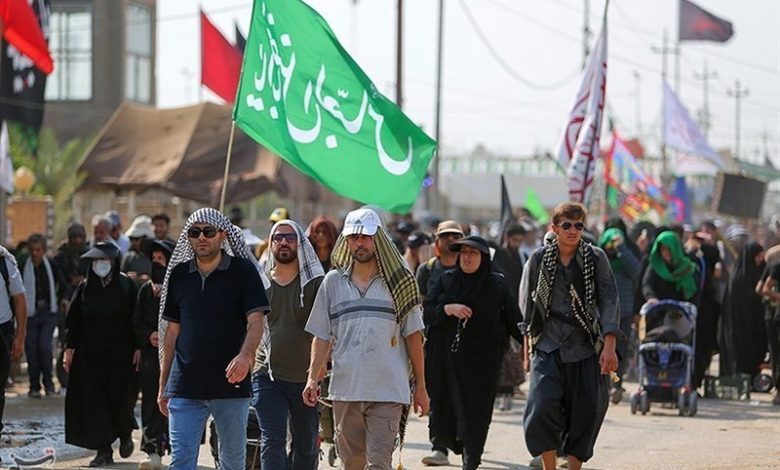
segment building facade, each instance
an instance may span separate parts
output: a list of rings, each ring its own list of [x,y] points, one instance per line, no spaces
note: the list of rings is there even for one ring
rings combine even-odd
[[[156,0],[51,0],[51,7],[49,47],[55,62],[55,70],[48,78],[45,97],[46,105],[43,126],[53,129],[58,138],[63,142],[75,137],[90,138],[96,134],[122,102],[126,100],[154,106],[156,102]]]

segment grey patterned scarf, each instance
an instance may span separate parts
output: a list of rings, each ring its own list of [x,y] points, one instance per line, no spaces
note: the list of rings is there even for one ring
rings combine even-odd
[[[303,292],[306,285],[311,281],[319,277],[323,277],[325,273],[314,248],[309,240],[305,235],[302,228],[296,221],[285,219],[274,224],[271,228],[268,241],[270,243],[278,227],[282,225],[290,226],[295,232],[298,238],[297,247],[297,258],[299,266],[299,273],[301,293],[300,294],[300,304],[302,308],[304,304]],[[272,272],[276,265],[276,259],[270,252],[268,258],[265,269],[266,275],[270,278]]]

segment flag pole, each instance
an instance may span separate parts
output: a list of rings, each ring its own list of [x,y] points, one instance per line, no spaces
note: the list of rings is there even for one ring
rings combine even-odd
[[[234,136],[235,126],[235,122],[233,119],[231,122],[231,128],[227,152],[224,172],[222,186],[221,191],[219,208],[220,212],[224,212],[224,208],[229,171],[232,153],[232,149]]]
[[[439,0],[438,10],[437,51],[435,107],[434,126],[435,140],[437,145],[437,149],[433,164],[433,185],[428,192],[428,205],[427,209],[434,212],[443,213],[440,179],[441,133],[441,106],[442,84],[443,41],[444,15],[444,0]]]
[[[7,228],[7,218],[6,214],[7,196],[4,188],[0,188],[0,245],[5,246],[6,242]],[[0,50],[5,50],[5,40],[3,39],[4,27],[4,23],[0,20]],[[11,159],[10,148],[10,135],[9,137],[9,141],[6,158]],[[5,172],[7,165],[3,164],[0,172]],[[2,60],[0,60],[0,77],[2,74]],[[0,127],[3,123],[8,120],[0,120]]]

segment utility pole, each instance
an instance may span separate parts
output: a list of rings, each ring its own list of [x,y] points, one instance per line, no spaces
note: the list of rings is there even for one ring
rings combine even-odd
[[[678,27],[677,41],[676,39],[675,49],[673,53],[676,55],[675,60],[675,84],[674,89],[679,99],[681,95],[680,84],[681,53],[680,42],[680,33]],[[681,4],[678,7],[678,26],[680,23],[680,12]]]
[[[589,22],[590,0],[584,0],[584,12],[583,35],[583,48],[582,69],[584,69],[590,52],[589,46],[591,37],[591,31],[589,26]]]
[[[664,94],[664,88],[667,78],[667,58],[668,54],[675,54],[679,52],[676,47],[670,47],[668,44],[668,31],[664,29],[662,39],[662,47],[658,48],[654,46],[652,48],[652,52],[661,54],[662,58],[662,97]],[[662,110],[661,129],[661,147],[662,169],[662,183],[665,187],[669,181],[669,175],[666,151],[665,130],[665,109]]]
[[[437,146],[437,153],[434,159],[433,180],[432,190],[428,191],[429,196],[428,211],[441,211],[440,177],[441,141],[441,106],[442,84],[443,54],[444,3],[444,0],[439,0],[438,7],[437,57],[436,78],[436,90],[434,136]]]
[[[705,137],[708,138],[708,134],[711,126],[711,117],[709,105],[709,81],[714,78],[718,78],[717,72],[708,70],[708,63],[705,58],[703,72],[700,74],[694,72],[694,78],[703,82],[703,106],[699,124]]]
[[[769,134],[766,128],[766,123],[764,129],[760,136],[762,140],[763,157],[761,163],[762,165],[771,164],[768,144]]]
[[[639,71],[633,69],[633,74],[635,81],[635,128],[636,126],[635,133],[637,139],[641,139],[642,132],[641,117],[641,75]]]
[[[735,130],[736,134],[735,139],[735,158],[740,158],[740,138],[741,110],[741,100],[749,95],[749,90],[741,88],[741,84],[738,78],[736,81],[734,90],[728,90],[728,96],[735,98],[736,115],[735,116]]]
[[[403,108],[403,0],[397,0],[397,53],[396,57],[397,61],[396,66],[396,103],[399,108]]]

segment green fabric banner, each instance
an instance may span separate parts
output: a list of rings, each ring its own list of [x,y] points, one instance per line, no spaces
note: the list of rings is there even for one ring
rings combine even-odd
[[[407,213],[414,203],[437,145],[392,102],[384,97],[339,43],[330,27],[318,13],[300,0],[255,0],[234,113],[234,120],[241,129],[259,143],[278,154],[296,168],[343,196],[368,204],[374,204],[392,212]]]
[[[524,206],[540,224],[545,224],[550,221],[549,215],[543,205],[537,193],[533,188],[529,187],[526,191],[525,202]]]

